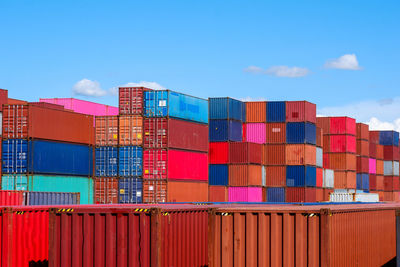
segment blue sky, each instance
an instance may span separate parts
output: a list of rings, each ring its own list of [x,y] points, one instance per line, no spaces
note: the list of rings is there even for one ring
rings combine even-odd
[[[325,115],[353,115],[364,121],[375,115],[379,120],[392,122],[400,116],[399,84],[400,40],[400,1],[180,1],[31,1],[1,0],[0,5],[0,88],[8,88],[10,97],[34,101],[41,97],[76,97],[113,105],[117,105],[117,96],[109,92],[111,88],[129,83],[154,82],[166,88],[202,97],[217,96],[229,96],[241,99],[294,100],[308,100],[318,104],[319,112]],[[99,97],[79,96],[75,93],[103,95]],[[371,103],[378,108],[373,115],[369,107]]]

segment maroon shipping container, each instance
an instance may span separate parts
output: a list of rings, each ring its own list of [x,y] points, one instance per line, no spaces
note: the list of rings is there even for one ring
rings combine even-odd
[[[329,169],[330,167],[330,161],[329,154],[325,153],[323,155],[323,168]]]
[[[316,122],[317,127],[320,127],[322,130],[324,135],[329,134],[330,134],[330,117],[317,117]]]
[[[366,156],[367,158],[370,154],[369,155],[369,150],[370,146],[368,141],[364,140],[357,140],[356,143],[356,151],[357,155]]]
[[[209,145],[209,163],[212,164],[227,164],[229,159],[229,143],[227,142],[210,142]]]
[[[4,105],[3,110],[3,138],[10,139],[14,139],[18,138],[24,139],[28,138],[52,140],[86,144],[94,144],[94,126],[93,116],[71,112],[70,111],[45,108],[33,105]]]
[[[289,122],[309,122],[316,123],[316,105],[312,103],[305,101],[287,101],[286,104],[286,121]]]
[[[269,187],[285,187],[286,185],[286,166],[266,166],[266,186]]]
[[[383,147],[384,153],[384,160],[397,161],[399,160],[399,147],[393,146],[385,146]]]
[[[119,114],[124,115],[139,115],[143,114],[144,105],[144,101],[143,97],[144,95],[144,91],[151,91],[151,89],[143,87],[120,87],[119,90]]]
[[[336,135],[330,135],[330,151],[328,152],[347,152],[356,153],[356,140],[355,136],[340,134]]]
[[[229,143],[229,163],[247,163],[262,164],[262,155],[263,145],[254,143],[246,142],[231,142],[233,143]]]
[[[95,203],[98,204],[114,204],[118,203],[118,179],[116,178],[112,178],[106,177],[108,178],[95,178],[94,182],[95,194]]]
[[[144,141],[143,146],[146,148],[169,148],[182,149],[186,150],[208,152],[208,126],[203,124],[174,119],[162,118],[146,118],[144,121]]]
[[[324,135],[323,138],[323,151],[324,153],[331,152],[330,135]]]
[[[370,131],[369,134],[369,139],[370,143],[378,145],[379,144],[380,132],[381,131]]]
[[[370,158],[366,157],[357,156],[357,173],[369,173],[369,159]]]
[[[266,123],[266,143],[269,144],[282,144],[286,143],[286,124],[284,123]]]
[[[376,144],[371,142],[369,144],[369,156],[372,158],[376,158],[377,155],[377,151]]]
[[[356,135],[356,120],[352,118],[348,117],[331,117],[330,120],[330,134],[341,134]]]
[[[18,191],[4,190],[0,190],[0,206],[20,206],[25,204],[25,191]],[[0,181],[1,183],[1,178]]]
[[[316,188],[296,187],[287,187],[286,190],[286,202],[316,202]]]
[[[264,146],[264,151],[263,164],[266,165],[285,165],[285,155],[286,153],[285,144],[269,144]]]
[[[4,104],[8,104],[8,90],[4,89],[0,89],[0,110],[1,112]]]
[[[57,209],[51,209],[49,223],[49,267],[66,266],[146,266],[152,267],[187,266],[206,266],[208,262],[207,246],[208,242],[208,210],[204,208],[197,208],[192,205],[171,205],[160,207],[148,205],[126,206],[117,208],[77,207],[70,211],[64,211]]]
[[[376,190],[377,188],[377,183],[376,174],[369,174],[369,186],[370,190]]]
[[[384,182],[384,191],[391,191],[395,190],[393,188],[393,176],[384,176],[383,180]]]
[[[399,191],[400,189],[400,180],[399,176],[394,176],[393,179],[393,191]]]
[[[356,123],[357,132],[356,133],[357,139],[364,140],[368,141],[369,139],[369,126],[367,124],[361,123]]]
[[[318,147],[322,147],[323,145],[323,132],[322,128],[318,127],[316,127],[316,146]]]

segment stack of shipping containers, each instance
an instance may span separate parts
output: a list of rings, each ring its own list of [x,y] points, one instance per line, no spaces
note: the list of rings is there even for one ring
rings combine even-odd
[[[203,202],[208,200],[208,101],[203,99],[167,90],[144,91],[144,118],[143,185],[143,203],[149,203],[195,201]]]
[[[44,192],[79,192],[81,204],[93,203],[93,182],[92,178],[93,168],[93,153],[94,137],[93,116],[80,114],[65,110],[62,106],[45,103],[33,103],[29,104],[14,104],[3,105],[3,120],[2,129],[3,133],[2,150],[2,190],[18,190]]]
[[[356,126],[356,173],[357,171],[356,178],[356,189],[361,190],[365,192],[369,192],[370,188],[370,180],[369,175],[372,171],[375,176],[375,168],[371,169],[369,165],[370,161],[369,154],[369,126],[365,124],[361,123],[357,123]]]

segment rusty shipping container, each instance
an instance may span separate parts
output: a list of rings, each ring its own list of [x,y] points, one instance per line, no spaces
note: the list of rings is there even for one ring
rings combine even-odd
[[[269,187],[282,187],[286,186],[286,166],[266,166],[266,186]]]
[[[356,156],[355,154],[347,153],[329,153],[329,168],[336,170],[352,171],[356,171]]]
[[[266,144],[268,145],[264,145],[263,150],[264,148],[263,155],[263,165],[285,165],[285,155],[286,153],[285,144]]]
[[[356,172],[354,171],[335,171],[334,174],[334,188],[337,189],[356,189]]]
[[[93,116],[75,113],[70,111],[45,108],[33,105],[3,105],[3,138],[8,139],[24,139],[28,138],[53,140],[77,143],[86,144],[94,144],[94,120]]]
[[[118,144],[119,127],[118,120],[118,116],[95,116],[95,133],[96,135],[95,140],[95,144],[98,146],[117,146]]]
[[[95,178],[94,181],[95,199],[94,203],[97,204],[114,204],[118,203],[118,179],[116,178],[111,177],[107,177],[105,178]]]
[[[201,124],[182,120],[166,118],[146,118],[144,121],[144,137],[143,146],[146,148],[174,148],[195,151],[208,152],[208,126],[205,124]]]
[[[142,145],[143,141],[143,117],[138,115],[125,115],[123,116],[119,116],[119,145],[122,146],[131,146],[133,145],[138,146]]]
[[[246,107],[246,122],[249,123],[257,123],[266,122],[266,117],[267,113],[266,108],[266,102],[264,101],[260,101],[258,102],[247,102],[245,103]]]
[[[262,164],[262,155],[263,145],[255,143],[241,142],[233,142],[229,143],[229,163],[236,164],[247,163]]]
[[[229,180],[229,185],[232,186],[262,186],[262,168],[260,165],[244,164],[232,164],[228,166]]]
[[[143,87],[120,87],[119,90],[119,114],[122,115],[141,115],[143,114],[144,106],[144,91],[151,91],[151,89]]]
[[[316,164],[316,146],[311,145],[299,144],[287,144],[286,147],[286,165],[310,165],[315,166]]]
[[[286,143],[286,123],[266,123],[266,143],[269,144],[282,144]]]

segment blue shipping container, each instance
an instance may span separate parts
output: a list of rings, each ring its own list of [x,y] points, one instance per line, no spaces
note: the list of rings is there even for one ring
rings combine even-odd
[[[225,120],[230,119],[239,121],[244,122],[246,121],[246,106],[244,102],[230,98],[226,97],[220,97],[216,98],[209,98],[209,109],[210,119],[221,119]]]
[[[362,174],[362,190],[367,191],[369,191],[369,174]]]
[[[282,188],[275,187],[271,188],[267,188],[267,202],[285,202],[285,188]]]
[[[362,175],[360,174],[356,174],[356,189],[358,190],[362,190]]]
[[[272,102],[267,102],[267,122],[285,122],[286,118],[286,102],[282,101],[274,101]]]
[[[165,117],[167,116],[175,118],[208,124],[208,102],[207,100],[179,93],[167,90],[159,90],[157,91],[148,91],[144,92],[144,96],[145,108],[144,113],[146,117]]]
[[[143,160],[143,151],[142,147],[136,146],[127,146],[123,147],[119,147],[119,175],[124,177],[135,176],[141,176],[142,174]]]
[[[286,128],[286,137],[287,143],[292,144],[311,144],[315,145],[316,143],[316,125],[308,122],[304,123],[305,122],[293,122],[291,123],[287,123]]]
[[[80,204],[80,193],[76,193],[56,192],[26,192],[26,205],[73,205]]]
[[[315,187],[316,185],[316,168],[311,166],[286,166],[286,182],[288,187],[305,187],[303,186],[311,187]]]
[[[395,131],[380,131],[379,136],[379,143],[380,145],[395,146],[399,146],[399,133]]]
[[[92,176],[93,156],[93,151],[92,147],[85,145],[74,144],[40,140],[34,140],[28,141],[20,139],[4,140],[3,143],[3,149],[7,149],[3,153],[3,173],[21,173],[48,174],[67,175],[88,176]]]
[[[209,164],[209,185],[221,185],[226,186],[229,184],[228,179],[228,165],[224,164]]]
[[[132,178],[123,178],[119,179],[119,203],[142,203],[143,180],[140,178],[130,177]]]
[[[105,146],[103,147],[97,147],[95,150],[95,176],[100,177],[114,177],[118,175],[118,148],[109,146]]]
[[[238,121],[230,120],[210,120],[209,129],[209,141],[212,142],[238,141],[241,142],[242,140],[242,123]]]

